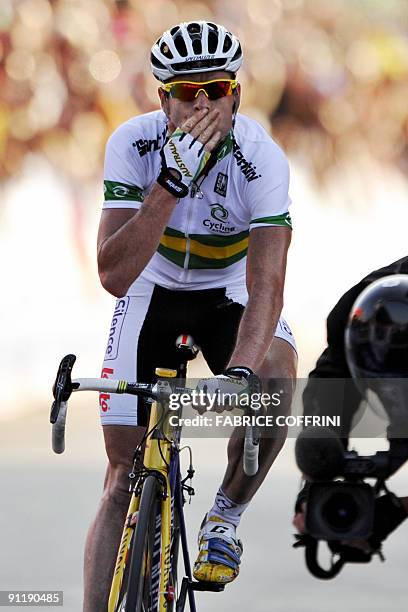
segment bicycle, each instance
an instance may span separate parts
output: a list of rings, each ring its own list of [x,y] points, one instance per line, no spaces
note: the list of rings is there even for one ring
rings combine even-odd
[[[176,386],[175,380],[185,382],[188,361],[196,357],[199,349],[190,335],[180,335],[176,343],[180,361],[179,371],[156,367],[157,382],[153,384],[138,383],[102,378],[81,378],[72,380],[71,375],[76,356],[71,354],[64,357],[60,363],[53,389],[54,398],[50,418],[52,425],[52,448],[58,455],[65,450],[65,426],[68,400],[73,392],[88,390],[111,393],[125,393],[138,396],[150,404],[149,423],[143,439],[134,452],[132,471],[129,475],[131,497],[116,560],[109,598],[108,612],[183,612],[188,597],[190,612],[196,612],[194,591],[207,591],[220,592],[225,588],[223,584],[196,582],[192,577],[183,507],[186,501],[185,493],[191,497],[194,493],[191,483],[194,474],[191,447],[180,447],[181,425],[170,425],[168,405],[170,393],[193,393],[192,389]],[[255,426],[246,426],[244,446],[244,470],[247,475],[255,475],[258,469],[259,429]],[[189,449],[190,461],[185,478],[181,479],[179,454],[183,448]],[[184,574],[179,590],[177,576],[180,541],[184,566]],[[178,411],[171,414],[181,416],[181,404]],[[250,407],[245,407],[245,413],[252,414]]]

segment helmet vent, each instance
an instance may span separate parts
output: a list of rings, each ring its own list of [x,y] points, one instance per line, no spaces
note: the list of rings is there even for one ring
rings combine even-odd
[[[180,32],[179,34],[175,36],[174,41],[174,43],[178,52],[182,57],[186,57],[188,53],[187,54],[187,50],[186,45],[182,36]]]
[[[201,55],[202,53],[202,44],[200,39],[196,38],[197,39],[193,39],[192,42],[193,50],[195,55]]]
[[[174,27],[170,30],[171,37],[172,35],[173,37],[180,28],[179,26],[176,26]]]
[[[242,56],[242,51],[241,46],[239,43],[237,50],[234,55],[231,61],[232,62],[233,62],[238,59],[238,58]]]
[[[226,35],[224,42],[223,49],[223,53],[225,53],[230,49],[232,45],[232,41],[230,36],[228,35]]]
[[[216,51],[218,44],[218,34],[212,30],[210,30],[208,36],[208,50],[210,54],[214,54]]]
[[[194,22],[189,24],[188,23],[187,30],[190,35],[199,34],[200,34],[201,30],[201,28],[200,24]]]
[[[151,53],[151,62],[156,68],[161,69],[166,69],[166,67],[157,59],[153,53]]]
[[[168,43],[163,42],[160,47],[160,50],[163,55],[169,59],[173,59],[174,56],[173,55],[167,44]]]

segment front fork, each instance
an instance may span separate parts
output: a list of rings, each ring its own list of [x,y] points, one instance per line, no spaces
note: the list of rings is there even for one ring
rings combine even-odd
[[[139,508],[140,497],[133,492],[131,498],[123,531],[117,557],[114,572],[109,598],[108,607],[108,612],[114,612],[118,603],[121,587],[126,565],[127,559],[132,538],[135,527],[132,522],[132,518]]]
[[[174,468],[174,491],[173,489],[175,511],[178,513],[179,521],[180,537],[184,564],[185,578],[183,578],[182,585],[176,608],[176,612],[183,612],[186,600],[186,596],[188,593],[189,604],[191,612],[196,612],[196,608],[194,592],[192,589],[187,587],[192,581],[191,565],[188,548],[186,528],[184,516],[184,511],[183,507],[185,502],[184,495],[185,490],[189,496],[194,495],[194,488],[185,484],[188,478],[191,482],[194,472],[191,465],[188,470],[186,479],[181,480],[179,458],[178,453],[173,462]]]

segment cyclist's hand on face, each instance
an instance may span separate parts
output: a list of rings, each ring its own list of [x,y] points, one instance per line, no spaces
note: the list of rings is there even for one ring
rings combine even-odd
[[[221,133],[218,129],[219,110],[215,109],[209,111],[206,109],[202,109],[195,112],[193,116],[188,119],[180,126],[182,130],[190,135],[204,145],[204,149],[210,153],[220,141]]]
[[[204,150],[210,152],[216,147],[221,137],[221,133],[218,129],[218,124],[219,112],[216,108],[210,111],[207,109],[200,109],[182,123],[179,127],[180,130],[190,135],[204,146]],[[168,124],[168,135],[172,135],[177,128],[170,120]]]
[[[221,134],[217,127],[218,110],[208,111],[204,109],[197,112],[175,129],[171,122],[168,126],[168,137],[161,151],[162,166],[158,181],[165,188],[178,197],[184,197],[188,194],[190,185],[199,175],[209,160],[211,152],[219,141]]]

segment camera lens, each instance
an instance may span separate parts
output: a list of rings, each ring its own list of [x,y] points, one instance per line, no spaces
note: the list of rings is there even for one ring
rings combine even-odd
[[[322,516],[333,529],[340,531],[350,528],[355,522],[359,516],[358,505],[351,495],[338,492],[332,495],[324,504],[322,508]]]
[[[374,514],[374,489],[366,483],[361,483],[338,481],[333,482],[311,483],[308,495],[308,500],[306,516],[306,529],[314,538],[326,540],[368,538],[372,534]]]

